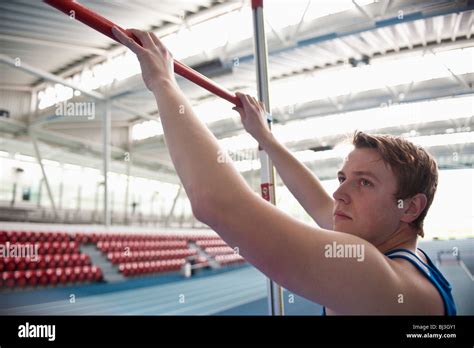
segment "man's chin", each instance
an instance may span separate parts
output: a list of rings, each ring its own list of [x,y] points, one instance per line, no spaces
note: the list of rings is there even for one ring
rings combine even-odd
[[[357,236],[359,236],[359,233],[354,229],[354,225],[351,223],[354,221],[350,220],[345,220],[347,221],[337,221],[333,223],[333,230],[340,232],[342,232]]]
[[[333,229],[334,231],[346,233],[363,239],[369,241],[371,240],[367,238],[368,236],[364,233],[354,228],[354,226],[349,226],[346,221],[346,223],[342,223],[338,222],[338,223],[333,224]]]

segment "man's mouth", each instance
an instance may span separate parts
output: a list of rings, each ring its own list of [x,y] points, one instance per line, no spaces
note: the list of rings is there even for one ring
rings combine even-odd
[[[339,210],[336,210],[334,213],[334,219],[337,220],[352,220],[352,218],[350,216],[343,212]]]

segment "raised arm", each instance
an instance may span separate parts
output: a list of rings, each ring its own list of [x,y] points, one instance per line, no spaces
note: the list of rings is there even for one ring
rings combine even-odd
[[[288,289],[341,313],[376,313],[382,310],[390,313],[403,310],[397,304],[397,296],[403,289],[388,259],[369,243],[362,239],[348,234],[312,227],[289,216],[261,198],[252,191],[230,162],[216,161],[221,150],[215,138],[206,127],[195,115],[191,107],[174,80],[170,55],[160,41],[152,34],[134,30],[134,34],[142,41],[144,48],[130,41],[120,33],[116,33],[117,37],[136,53],[140,62],[145,83],[156,96],[168,148],[177,172],[190,199],[195,217],[211,226],[232,248],[238,245],[241,255],[269,277]],[[352,258],[333,258],[327,256],[327,248],[334,243],[338,245],[359,245],[363,250],[363,261]]]
[[[268,128],[262,103],[257,103],[247,96],[237,93],[241,99],[243,104],[243,108],[234,107],[241,116],[242,122],[245,128],[257,141],[270,157],[284,183],[306,211],[320,227],[327,229],[333,229],[333,216],[334,200],[326,191],[322,186],[319,180],[306,166],[293,156],[289,150],[275,138]]]
[[[252,192],[244,180],[239,174],[230,161],[218,161],[221,151],[217,140],[201,120],[196,117],[190,104],[177,85],[174,75],[171,55],[164,46],[154,34],[132,29],[132,31],[144,46],[143,48],[114,28],[114,33],[120,41],[132,50],[137,56],[141,65],[143,78],[146,86],[155,95],[164,132],[165,141],[175,168],[191,203],[194,213],[198,215],[203,205],[206,200],[213,200],[225,193],[232,197],[235,191]]]

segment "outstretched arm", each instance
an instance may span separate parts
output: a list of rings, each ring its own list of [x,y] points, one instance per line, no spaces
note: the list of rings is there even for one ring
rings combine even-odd
[[[362,239],[348,234],[312,227],[289,216],[261,198],[251,190],[229,160],[222,163],[216,159],[221,150],[214,136],[195,115],[190,105],[178,87],[174,79],[170,54],[154,34],[134,30],[133,33],[143,42],[143,48],[119,32],[114,32],[120,40],[137,54],[146,85],[155,95],[161,116],[166,142],[177,172],[190,199],[193,211],[197,218],[210,226],[232,247],[238,246],[242,256],[269,277],[288,289],[339,312],[346,313],[373,313],[399,310],[396,299],[401,290],[400,282],[390,263],[374,246]],[[360,246],[363,250],[363,262],[353,258],[329,258],[326,252],[327,247],[333,243],[339,245]]]
[[[224,194],[232,197],[235,192],[242,191],[250,194],[251,190],[235,168],[230,160],[218,161],[218,159],[223,153],[216,139],[202,121],[195,114],[188,100],[184,97],[175,80],[171,55],[161,42],[154,34],[132,29],[131,31],[142,43],[144,47],[140,46],[121,32],[114,29],[114,33],[120,41],[130,48],[137,56],[140,62],[145,85],[155,96],[158,106],[165,139],[174,166],[192,205],[194,213],[199,216],[205,201],[218,199]]]

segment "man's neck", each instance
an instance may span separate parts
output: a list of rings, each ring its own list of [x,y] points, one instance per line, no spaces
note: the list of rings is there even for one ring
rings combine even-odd
[[[412,228],[408,226],[402,227],[396,232],[388,239],[384,241],[377,245],[375,245],[381,253],[385,253],[391,250],[401,248],[407,249],[414,252],[416,251],[417,243],[417,233]]]

